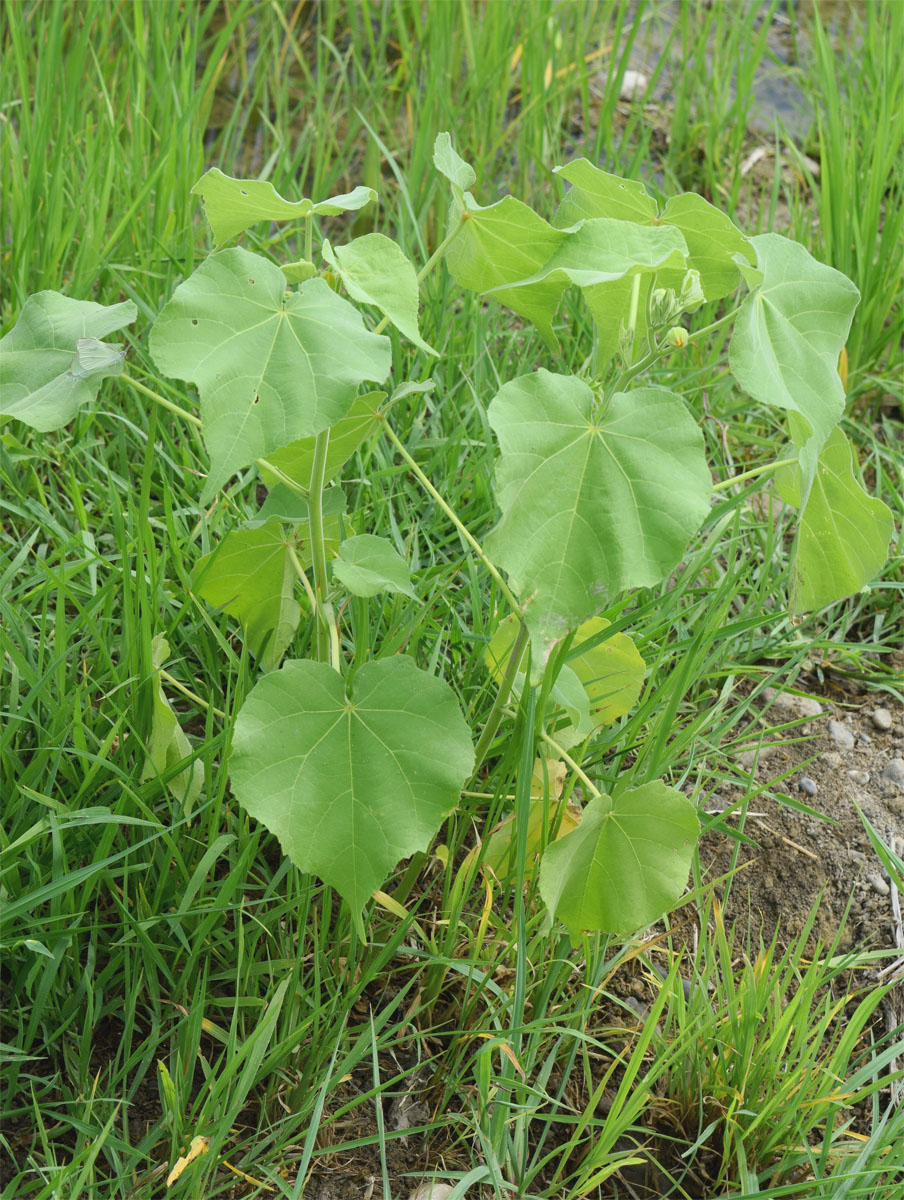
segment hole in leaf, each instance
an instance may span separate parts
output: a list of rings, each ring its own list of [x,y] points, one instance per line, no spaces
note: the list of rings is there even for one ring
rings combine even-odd
[[[240,189],[240,192],[242,196],[247,196],[248,194],[246,190],[244,189]]]
[[[255,395],[253,399],[253,404],[257,405],[260,401],[260,399],[259,395]]]
[[[192,322],[191,322],[193,326],[197,326],[198,324],[198,319],[194,318],[193,317]]]
[[[249,278],[248,282],[250,283],[248,284],[254,285],[255,281],[253,278]]]

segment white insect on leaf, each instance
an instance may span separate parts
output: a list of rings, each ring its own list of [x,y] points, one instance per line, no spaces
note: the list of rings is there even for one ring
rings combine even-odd
[[[98,375],[117,375],[121,372],[126,350],[122,343],[111,344],[92,337],[77,339],[77,350],[70,367],[70,373],[76,378],[86,378]]]

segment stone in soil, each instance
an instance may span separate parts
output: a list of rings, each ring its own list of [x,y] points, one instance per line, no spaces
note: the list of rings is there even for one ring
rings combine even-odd
[[[828,730],[832,739],[839,750],[853,750],[855,743],[854,735],[846,726],[837,721],[833,720],[829,722]]]
[[[880,731],[889,731],[892,727],[892,719],[891,714],[887,708],[877,708],[869,715],[874,728]]]
[[[900,758],[894,758],[887,763],[882,772],[882,777],[883,781],[893,784],[900,788],[904,789],[904,759]]]

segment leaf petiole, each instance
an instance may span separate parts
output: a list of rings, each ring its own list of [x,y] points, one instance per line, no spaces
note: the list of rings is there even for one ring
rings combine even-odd
[[[713,485],[712,491],[717,492],[725,490],[734,484],[777,470],[783,467],[796,465],[799,461],[797,457],[781,459],[774,462],[755,467]]]
[[[158,404],[199,428],[203,425],[201,419],[187,410],[181,408],[158,393],[154,391],[124,371],[118,378],[121,382],[126,383]]]

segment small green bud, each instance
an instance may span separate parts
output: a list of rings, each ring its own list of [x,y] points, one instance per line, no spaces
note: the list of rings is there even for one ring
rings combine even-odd
[[[674,326],[668,330],[665,336],[665,340],[666,344],[674,348],[682,348],[687,345],[688,339],[687,331],[682,326]]]
[[[653,293],[651,299],[651,318],[654,325],[661,325],[674,318],[681,311],[675,293],[672,289],[657,288]]]
[[[700,274],[696,269],[690,269],[684,279],[679,299],[680,310],[691,313],[697,311],[705,301]]]

